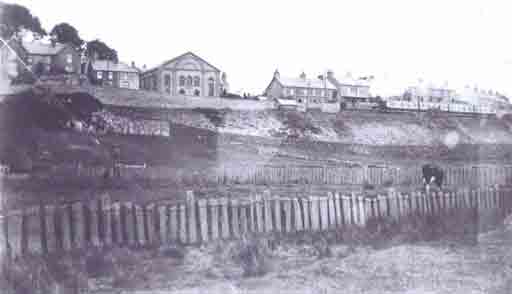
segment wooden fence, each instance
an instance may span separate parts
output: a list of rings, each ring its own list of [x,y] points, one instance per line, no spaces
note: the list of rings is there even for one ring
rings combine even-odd
[[[309,165],[262,165],[221,167],[212,169],[206,169],[194,172],[189,170],[166,166],[153,166],[139,165],[135,166],[118,164],[117,173],[103,166],[88,166],[77,164],[69,164],[56,167],[49,173],[45,173],[43,177],[57,177],[61,176],[68,177],[72,175],[80,177],[103,177],[108,170],[110,175],[114,175],[128,180],[137,179],[164,180],[191,183],[205,182],[215,184],[245,184],[260,185],[264,184],[273,185],[300,184],[333,185],[359,185],[368,184],[380,186],[394,186],[398,185],[419,186],[423,180],[421,167],[370,166],[360,167]],[[512,184],[512,166],[483,165],[452,166],[443,167],[445,177],[443,185],[451,186],[475,186],[505,185]]]
[[[356,167],[293,165],[283,166],[269,165],[257,166],[221,167],[217,173],[217,182],[227,184],[239,183],[244,184],[287,184],[298,183],[340,185],[361,185],[366,183],[374,185],[418,185],[422,183],[423,179],[421,167],[380,167],[376,166]],[[453,166],[451,167],[443,167],[445,177],[443,183],[450,186],[473,185],[480,187],[498,184],[506,185],[512,183],[512,166]]]
[[[206,199],[196,199],[191,191],[187,192],[186,200],[172,203],[153,203],[142,205],[126,202],[118,202],[112,203],[106,198],[60,205],[43,205],[34,208],[4,213],[1,219],[0,246],[10,256],[17,256],[29,254],[49,254],[92,247],[135,246],[161,246],[174,243],[190,245],[204,243],[213,240],[237,239],[246,234],[290,234],[300,232],[317,232],[343,229],[352,226],[364,227],[370,220],[377,220],[388,217],[398,220],[408,216],[426,216],[431,215],[448,216],[455,214],[457,210],[474,209],[483,215],[487,211],[489,215],[503,215],[510,213],[512,192],[503,188],[478,189],[471,191],[467,189],[455,192],[433,192],[426,194],[422,192],[398,193],[391,188],[387,194],[374,197],[364,197],[360,195],[342,195],[338,193],[328,193],[327,197],[314,196],[290,198],[271,196],[268,191],[262,195],[253,195],[247,199],[212,198]]]

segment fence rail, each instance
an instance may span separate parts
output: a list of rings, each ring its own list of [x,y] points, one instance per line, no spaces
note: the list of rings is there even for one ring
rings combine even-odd
[[[244,184],[286,184],[299,183],[341,185],[361,185],[365,184],[378,185],[418,185],[422,183],[423,177],[421,167],[374,167],[370,166],[362,167],[316,166],[286,166],[264,165],[265,166],[229,167],[221,167],[217,173],[217,182],[227,184],[239,183]],[[452,167],[443,167],[444,175],[444,184],[452,186],[468,185],[485,186],[499,184],[504,185],[512,183],[512,166],[454,166]]]
[[[426,216],[431,215],[448,216],[467,209],[474,210],[480,213],[489,212],[494,215],[504,215],[511,212],[512,200],[512,191],[504,188],[494,188],[471,190],[466,189],[454,192],[433,192],[426,194],[422,192],[398,193],[392,187],[387,194],[371,198],[353,194],[328,193],[327,197],[314,196],[287,198],[272,196],[268,192],[245,199],[213,198],[209,199],[195,199],[193,192],[189,191],[185,201],[170,203],[153,203],[142,205],[126,202],[112,202],[107,198],[61,205],[42,205],[38,207],[5,213],[0,219],[0,247],[10,256],[17,256],[29,254],[49,254],[92,247],[135,246],[158,246],[175,243],[186,244],[198,244],[216,240],[236,239],[245,234],[290,234],[300,232],[317,232],[343,229],[352,226],[365,227],[369,221],[385,218],[401,219],[408,216]]]
[[[244,184],[259,185],[266,184],[275,185],[298,184],[335,185],[360,185],[369,184],[378,186],[419,185],[423,182],[421,167],[371,166],[359,167],[311,165],[260,165],[228,167],[222,166],[217,168],[192,172],[188,170],[165,166],[149,166],[145,165],[137,166],[118,164],[115,172],[103,166],[86,166],[78,164],[55,167],[53,171],[45,176],[67,176],[74,175],[80,177],[104,177],[106,173],[125,179],[135,179],[165,180],[191,183],[200,182],[208,182],[214,184]],[[444,174],[444,185],[453,186],[474,186],[507,185],[512,184],[512,166],[471,166],[454,166],[442,167]]]

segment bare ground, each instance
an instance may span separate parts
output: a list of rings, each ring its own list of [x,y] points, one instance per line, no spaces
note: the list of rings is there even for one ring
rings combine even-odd
[[[432,242],[416,244],[405,244],[379,249],[369,247],[338,245],[332,247],[332,256],[320,258],[313,247],[306,245],[281,245],[272,252],[268,273],[257,277],[244,277],[240,265],[232,261],[229,255],[229,249],[219,249],[220,244],[207,247],[188,250],[183,261],[179,262],[171,258],[148,258],[138,265],[135,273],[129,273],[139,281],[123,289],[124,293],[296,293],[430,293],[494,293],[503,294],[512,292],[512,254],[509,249],[512,242],[512,231],[499,230],[480,236],[477,245],[473,246],[447,242]],[[119,291],[109,287],[109,279],[94,284],[99,293],[112,293]]]

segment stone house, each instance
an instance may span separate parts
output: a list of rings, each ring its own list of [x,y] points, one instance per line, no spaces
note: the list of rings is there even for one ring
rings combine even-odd
[[[337,79],[332,71],[327,71],[327,79],[337,88],[340,100],[344,102],[367,102],[371,99],[370,90],[370,82],[372,79],[372,77],[368,78],[354,78],[351,73],[347,73],[343,78]]]
[[[81,70],[81,58],[79,53],[71,44],[64,44],[52,41],[48,43],[41,40],[28,41],[30,42],[24,41],[21,44],[21,55],[28,66],[30,66],[33,72],[40,74],[48,74],[52,73],[59,74],[80,74]]]
[[[88,67],[88,71],[89,79],[93,84],[105,86],[110,86],[120,88],[132,89],[136,90],[140,88],[139,81],[140,83],[140,72],[133,62],[130,66],[122,62],[117,62],[106,60],[91,60]]]
[[[171,96],[183,95],[186,96],[211,96],[215,97],[220,96],[225,92],[226,78],[226,74],[221,75],[221,70],[220,70],[192,52],[188,52],[164,62],[157,66],[141,73],[141,88],[147,90],[159,92]]]
[[[316,78],[306,78],[306,76],[303,72],[298,78],[288,77],[282,77],[277,69],[271,81],[265,90],[264,95],[268,97],[280,99],[280,98],[293,99],[301,106],[307,105],[307,108],[320,108],[322,103],[331,102],[337,99],[338,92],[336,87],[327,79],[320,76]]]

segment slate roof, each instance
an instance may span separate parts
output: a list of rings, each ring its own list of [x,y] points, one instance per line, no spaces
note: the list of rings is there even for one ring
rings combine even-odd
[[[221,70],[211,64],[202,58],[190,51],[188,51],[178,56],[168,60],[158,65],[143,72],[143,74],[151,72],[161,67],[165,66],[165,65],[181,58],[187,55],[191,55],[196,58],[200,60],[211,67],[215,70],[219,72],[221,72]]]
[[[319,88],[323,89],[324,88],[336,90],[337,88],[327,80],[315,79],[305,79],[298,77],[299,78],[280,77],[278,80],[283,86],[287,87],[291,87],[314,88]]]
[[[139,70],[128,65],[122,62],[114,63],[116,62],[105,60],[96,60],[92,62],[92,66],[94,70],[106,71],[119,72],[126,72],[139,73]]]
[[[69,45],[60,43],[55,43],[55,47],[50,43],[45,43],[38,40],[35,40],[30,42],[23,41],[22,43],[23,47],[27,52],[27,53],[37,55],[55,55],[63,49],[67,47]]]

